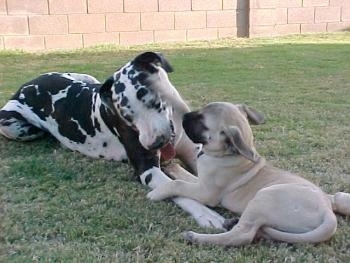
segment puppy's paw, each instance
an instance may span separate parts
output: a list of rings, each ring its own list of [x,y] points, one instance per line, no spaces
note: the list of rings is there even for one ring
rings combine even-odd
[[[162,192],[156,189],[153,190],[147,194],[147,198],[153,201],[160,201],[166,198],[166,197],[161,193]]]
[[[188,244],[193,244],[194,242],[194,235],[196,234],[192,231],[186,231],[182,233],[183,238],[185,239]]]

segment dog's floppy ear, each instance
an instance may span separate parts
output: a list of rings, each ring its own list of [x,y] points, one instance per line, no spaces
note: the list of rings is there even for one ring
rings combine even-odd
[[[112,89],[111,91],[114,82],[114,78],[112,77],[110,77],[104,82],[100,88],[99,92],[102,103],[110,109],[112,110],[113,109],[112,94]]]
[[[246,115],[249,122],[254,125],[258,125],[263,123],[265,122],[265,118],[264,114],[256,110],[255,109],[244,104],[240,104],[242,105],[239,105],[240,110]]]
[[[248,159],[254,162],[258,161],[258,157],[256,153],[245,143],[241,133],[239,129],[235,126],[230,126],[226,128],[225,128],[223,132],[227,137],[227,142],[232,149],[232,152],[238,153]]]
[[[173,71],[173,69],[169,63],[161,53],[155,52],[146,52],[137,56],[134,60],[134,62],[135,64],[140,66],[149,70],[152,69],[149,67],[151,63],[155,64],[160,64],[160,65],[165,71],[169,73]]]

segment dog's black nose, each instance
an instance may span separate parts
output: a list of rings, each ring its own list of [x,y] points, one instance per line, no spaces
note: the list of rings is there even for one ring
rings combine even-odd
[[[151,146],[149,146],[149,150],[156,150],[161,148],[167,144],[169,142],[170,138],[165,137],[167,136],[161,135],[160,137],[159,135]]]

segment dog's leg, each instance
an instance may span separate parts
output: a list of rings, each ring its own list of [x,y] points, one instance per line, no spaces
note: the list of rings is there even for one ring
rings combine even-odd
[[[194,200],[186,198],[181,197],[177,197],[172,199],[175,203],[192,216],[201,227],[207,227],[219,229],[223,229],[224,218],[219,214],[198,202]],[[143,184],[148,186],[152,189],[158,188],[159,186],[171,181],[171,179],[164,174],[158,167],[153,167],[143,173],[140,177]]]
[[[198,153],[199,153],[202,147],[201,145],[195,144],[190,140],[184,132],[183,132],[181,140],[176,147],[177,158],[181,160],[185,165],[186,169],[188,168],[190,172],[197,175],[197,165],[196,167]]]
[[[138,138],[137,132],[128,126],[124,125],[125,126],[120,126],[118,132],[122,135],[120,139],[124,146],[130,162],[135,170],[135,175],[137,175],[143,185],[147,185],[152,189],[153,189],[172,180],[158,167],[159,163],[159,156],[145,149],[136,138]],[[223,229],[224,218],[214,211],[211,210],[205,206],[193,200],[184,198],[174,198],[173,201],[188,213],[192,215],[199,225],[205,227],[211,227],[221,229]]]
[[[210,191],[212,189],[205,188],[199,183],[193,183],[187,182],[180,180],[173,180],[175,181],[170,181],[157,187],[148,193],[147,197],[154,201],[159,201],[167,198],[174,197],[181,197],[190,198],[196,200],[201,203],[206,205],[215,206],[219,204],[220,200],[217,200],[217,194],[216,190]]]
[[[179,163],[172,162],[163,167],[162,168],[163,171],[169,176],[174,179],[182,180],[188,182],[196,183],[198,181],[198,177],[197,177],[193,175],[178,164]]]
[[[23,106],[15,100],[10,100],[0,111],[0,134],[10,139],[21,141],[28,141],[36,139],[42,137],[47,133],[42,130],[36,127],[28,122],[26,118],[19,112]]]
[[[346,215],[350,215],[350,195],[349,193],[339,192],[333,195],[328,195],[328,197],[331,202],[333,211],[340,214]]]

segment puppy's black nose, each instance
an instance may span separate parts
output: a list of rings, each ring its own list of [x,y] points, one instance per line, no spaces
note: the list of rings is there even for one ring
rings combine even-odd
[[[193,121],[195,115],[194,112],[191,112],[184,114],[182,122],[182,125],[185,126],[192,122],[192,119]]]

